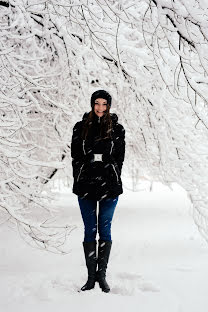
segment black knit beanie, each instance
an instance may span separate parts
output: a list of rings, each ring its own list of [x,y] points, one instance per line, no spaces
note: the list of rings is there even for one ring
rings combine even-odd
[[[111,106],[112,98],[110,94],[107,91],[103,90],[98,90],[94,92],[91,97],[91,106],[93,109],[95,102],[95,100],[98,98],[102,98],[107,100],[107,102],[111,108]]]

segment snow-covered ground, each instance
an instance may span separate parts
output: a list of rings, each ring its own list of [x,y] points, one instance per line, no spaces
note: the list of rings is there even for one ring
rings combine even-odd
[[[119,198],[112,226],[112,237],[113,243],[108,270],[108,281],[111,287],[111,292],[107,294],[102,293],[98,285],[92,291],[78,292],[79,288],[86,282],[86,270],[82,246],[83,234],[83,226],[76,195],[72,194],[71,191],[63,188],[54,205],[58,208],[62,219],[77,225],[77,229],[72,232],[69,241],[70,253],[63,256],[34,249],[27,245],[12,228],[5,225],[0,226],[0,311],[4,312],[23,311],[80,311],[101,312],[105,311],[176,312],[207,312],[208,300],[207,292],[208,286],[208,245],[200,235],[193,221],[191,214],[191,206],[186,194],[178,185],[174,185],[174,192],[158,183],[154,183],[152,192],[145,191],[133,192],[124,189],[124,193]]]

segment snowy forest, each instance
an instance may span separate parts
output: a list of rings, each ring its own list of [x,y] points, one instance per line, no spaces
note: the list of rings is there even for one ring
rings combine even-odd
[[[127,187],[137,193],[139,180],[148,181],[150,190],[153,181],[159,181],[171,188],[172,183],[177,183],[186,191],[193,207],[193,219],[202,236],[208,241],[208,53],[208,6],[205,0],[47,0],[6,0],[0,2],[1,37],[0,44],[0,114],[1,148],[0,223],[9,222],[16,226],[21,236],[32,246],[64,254],[64,243],[74,228],[74,224],[59,224],[54,221],[54,211],[50,208],[53,197],[51,190],[54,180],[63,180],[70,189],[73,183],[70,150],[70,145],[73,125],[79,120],[84,112],[90,111],[90,95],[99,88],[105,89],[113,96],[112,111],[117,113],[126,130],[126,155],[122,174],[132,181]]]

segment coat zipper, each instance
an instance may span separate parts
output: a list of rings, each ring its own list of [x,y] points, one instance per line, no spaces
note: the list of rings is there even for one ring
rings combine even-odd
[[[116,174],[117,180],[117,182],[119,182],[118,175],[115,168],[114,164],[112,164],[114,170]]]
[[[80,170],[79,174],[77,178],[77,182],[78,182],[82,169],[84,165],[85,164],[83,164],[80,169]]]

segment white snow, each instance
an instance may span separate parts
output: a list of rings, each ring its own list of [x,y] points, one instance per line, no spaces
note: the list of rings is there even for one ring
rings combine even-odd
[[[112,224],[112,236],[113,244],[108,269],[108,281],[111,287],[111,292],[107,294],[102,293],[98,285],[93,290],[84,292],[77,292],[85,282],[87,274],[82,246],[83,234],[83,225],[76,195],[72,194],[70,189],[62,188],[61,193],[57,195],[57,202],[53,204],[59,211],[58,216],[62,221],[77,225],[77,229],[71,233],[68,242],[71,252],[66,255],[59,255],[38,250],[30,247],[21,239],[15,229],[5,224],[0,226],[0,271],[1,275],[0,284],[0,311],[5,312],[22,311],[42,311],[46,312],[59,311],[63,312],[68,311],[97,311],[102,312],[106,311],[175,312],[207,312],[208,299],[207,295],[208,283],[207,277],[208,269],[208,245],[200,235],[193,221],[191,205],[184,190],[174,183],[172,191],[158,183],[153,183],[152,193],[148,191],[132,192],[124,189],[124,194],[120,195]]]

